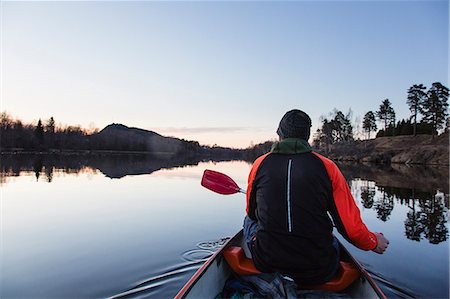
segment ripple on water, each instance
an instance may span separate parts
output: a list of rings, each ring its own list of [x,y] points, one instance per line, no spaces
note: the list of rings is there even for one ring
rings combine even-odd
[[[187,280],[187,274],[195,271],[211,256],[226,243],[226,241],[230,238],[228,237],[212,241],[204,241],[196,244],[196,248],[188,250],[182,253],[181,258],[185,261],[182,263],[174,266],[159,274],[138,282],[131,288],[126,291],[110,297],[110,299],[121,298],[141,298],[164,297],[164,289],[169,289],[173,291],[174,286],[182,286]]]

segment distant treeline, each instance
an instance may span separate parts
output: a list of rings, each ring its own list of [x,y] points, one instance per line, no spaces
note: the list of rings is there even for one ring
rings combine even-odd
[[[13,119],[8,113],[4,112],[0,114],[0,142],[2,151],[7,150],[39,151],[58,150],[88,150],[133,151],[151,151],[149,147],[142,139],[119,138],[113,134],[99,134],[98,130],[90,132],[78,126],[66,126],[56,127],[54,117],[44,121],[39,119],[36,125],[30,124],[24,124],[21,120]],[[195,151],[201,148],[198,142],[179,139],[179,143],[183,146],[178,150],[189,151]]]
[[[79,126],[74,126],[56,127],[55,121],[52,117],[43,123],[40,118],[36,125],[23,123],[21,120],[12,118],[8,113],[4,112],[0,114],[0,142],[2,150],[8,149],[9,150],[19,149],[36,151],[52,149],[64,149],[83,150],[91,148],[88,139],[89,134]]]
[[[410,118],[396,121],[396,114],[389,99],[383,100],[377,111],[368,111],[364,116],[361,125],[369,140],[371,132],[376,132],[376,137],[407,135],[428,134],[433,136],[437,135],[439,130],[449,131],[448,103],[449,89],[439,82],[435,82],[428,90],[423,84],[416,84],[407,89],[406,102],[411,113]],[[322,126],[315,132],[313,144],[317,147],[326,147],[337,142],[354,141],[354,130],[351,120],[351,111],[344,115],[341,111],[335,109],[332,117],[322,117]],[[377,132],[377,120],[384,126]],[[421,117],[420,121],[417,119]]]
[[[96,129],[89,132],[79,126],[56,126],[53,116],[43,122],[40,118],[36,124],[26,124],[19,119],[15,119],[5,112],[0,115],[0,152],[50,152],[73,151],[94,151],[117,152],[134,152],[138,153],[153,152],[164,152],[179,153],[183,155],[201,156],[205,159],[229,159],[253,161],[258,156],[270,150],[272,142],[268,142],[245,149],[238,149],[216,146],[204,146],[195,141],[161,136],[155,132],[132,128],[117,124],[109,125],[100,132]]]
[[[135,128],[131,128],[118,124],[111,125],[99,132],[95,130],[89,132],[79,126],[56,126],[53,116],[43,122],[40,118],[36,124],[25,124],[20,120],[14,119],[7,113],[3,111],[0,115],[0,151],[55,151],[69,150],[145,152],[173,152],[220,156],[239,159],[252,160],[256,157],[269,151],[273,142],[268,142],[256,145],[246,149],[235,149],[213,146],[202,146],[198,142],[175,138],[165,137],[153,132]],[[389,99],[383,100],[377,111],[367,111],[362,122],[356,126],[361,126],[369,139],[372,132],[376,132],[376,137],[403,135],[430,134],[434,137],[442,129],[448,130],[449,126],[448,109],[448,101],[449,89],[440,83],[436,82],[427,90],[423,84],[415,84],[408,89],[406,98],[411,114],[409,119],[396,120],[396,114]],[[335,109],[331,117],[323,117],[321,127],[314,133],[313,143],[316,148],[327,148],[333,143],[353,141],[355,134],[355,124],[351,120],[351,111],[345,114]],[[382,129],[378,131],[377,121],[383,125]]]
[[[390,125],[385,129],[381,129],[377,132],[376,137],[390,136],[411,135],[425,135],[423,134],[432,135],[436,135],[439,133],[435,129],[432,124],[421,121],[415,124],[409,119],[407,120],[403,119],[400,121],[398,121],[396,125]],[[448,130],[448,128],[445,129]]]

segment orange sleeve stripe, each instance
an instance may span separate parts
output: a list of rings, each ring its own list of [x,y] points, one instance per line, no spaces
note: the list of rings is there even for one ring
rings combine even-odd
[[[250,199],[253,186],[253,182],[256,176],[257,171],[262,161],[271,153],[269,152],[257,158],[253,164],[253,165],[248,178],[248,184],[246,194],[246,213],[248,214],[249,211]]]
[[[365,224],[363,222],[360,215],[360,211],[356,204],[346,181],[344,177],[334,162],[314,152],[314,154],[322,160],[332,183],[333,193],[333,197],[338,213],[340,219],[348,236],[354,245],[363,250],[373,250],[377,245],[377,239],[374,233],[369,231]]]

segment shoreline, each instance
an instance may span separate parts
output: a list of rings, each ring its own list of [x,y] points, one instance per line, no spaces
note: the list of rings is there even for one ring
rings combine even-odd
[[[449,133],[445,133],[432,139],[430,135],[383,137],[379,137],[374,139],[344,142],[333,144],[326,148],[318,149],[318,152],[328,157],[334,161],[383,164],[390,164],[440,166],[449,166]]]
[[[314,148],[313,150],[327,157],[336,162],[343,162],[366,163],[382,165],[396,164],[401,165],[449,166],[449,132],[437,136],[433,139],[430,135],[380,137],[373,139],[335,143],[325,148]],[[251,149],[221,149],[170,151],[143,151],[121,150],[56,149],[40,150],[28,150],[21,148],[12,148],[0,150],[0,156],[14,155],[12,156],[31,155],[90,156],[126,155],[134,156],[153,156],[161,158],[182,157],[209,158],[207,159],[226,158],[233,160],[241,160],[252,161],[269,150],[271,148],[265,144],[260,144]]]

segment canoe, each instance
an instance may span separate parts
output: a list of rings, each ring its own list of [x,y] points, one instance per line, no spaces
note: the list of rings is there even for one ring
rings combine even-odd
[[[243,275],[256,273],[257,271],[252,262],[248,257],[249,253],[243,238],[242,229],[220,249],[213,254],[194,274],[176,295],[175,299],[190,298],[214,298],[222,291],[226,281],[233,272]],[[336,276],[332,281],[324,285],[319,286],[307,287],[307,289],[314,289],[344,293],[351,298],[387,298],[368,273],[363,267],[347,250],[339,241],[341,249],[341,267]]]

